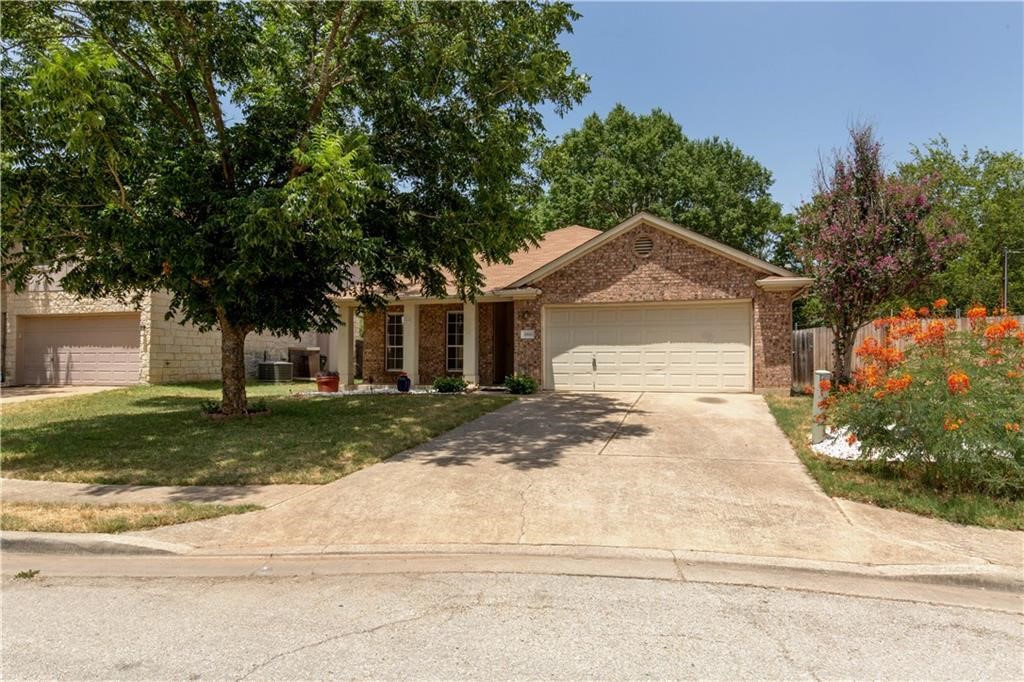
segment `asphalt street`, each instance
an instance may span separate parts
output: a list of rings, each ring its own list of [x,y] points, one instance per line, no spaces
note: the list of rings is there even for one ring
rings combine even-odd
[[[1024,679],[1024,631],[1021,616],[993,611],[799,591],[660,580],[512,574],[454,574],[276,577],[271,574],[247,578],[6,578],[3,583],[2,670],[3,679],[300,679],[321,678],[574,679],[697,678],[706,679],[781,678]]]

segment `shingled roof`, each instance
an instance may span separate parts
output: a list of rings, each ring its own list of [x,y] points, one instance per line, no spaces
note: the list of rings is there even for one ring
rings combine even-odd
[[[511,263],[480,263],[483,282],[480,290],[485,294],[505,289],[509,284],[523,278],[600,234],[602,231],[578,225],[573,225],[545,233],[535,247],[531,245],[511,255]],[[420,287],[416,285],[402,292],[403,296],[420,295]],[[454,287],[449,285],[448,290],[449,295],[456,295]]]

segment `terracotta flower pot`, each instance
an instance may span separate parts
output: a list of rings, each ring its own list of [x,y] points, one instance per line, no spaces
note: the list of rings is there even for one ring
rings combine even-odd
[[[332,376],[320,377],[316,377],[317,388],[319,392],[325,392],[334,393],[339,391],[339,376]]]

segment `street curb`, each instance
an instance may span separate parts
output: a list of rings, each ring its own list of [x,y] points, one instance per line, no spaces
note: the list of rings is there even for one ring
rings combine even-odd
[[[826,577],[866,579],[991,590],[1024,595],[1024,580],[1017,569],[986,564],[937,565],[859,564],[770,556],[729,554],[689,550],[553,545],[348,545],[277,547],[229,547],[209,549],[159,541],[136,535],[42,533],[7,531],[0,532],[0,549],[9,554],[151,557],[172,560],[176,558],[207,562],[248,560],[257,561],[272,560],[279,564],[347,564],[369,572],[417,572],[416,565],[429,566],[431,571],[460,571],[484,564],[488,572],[534,572],[538,565],[547,565],[554,574],[560,564],[585,573],[586,565],[615,564],[614,574],[624,577],[653,577],[670,573],[683,580],[695,579],[702,571],[784,573]]]
[[[29,554],[106,555],[132,555],[136,556],[151,555],[183,555],[193,550],[190,546],[164,542],[140,537],[130,537],[111,534],[65,533],[51,533],[20,531],[0,531],[0,551],[7,553]]]

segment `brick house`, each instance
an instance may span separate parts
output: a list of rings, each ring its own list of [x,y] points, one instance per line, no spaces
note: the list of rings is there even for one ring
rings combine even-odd
[[[413,288],[403,293],[388,308],[364,314],[363,379],[368,382],[392,384],[403,370],[417,384],[425,384],[442,375],[461,375],[471,384],[496,385],[513,372],[530,374],[547,390],[618,390],[736,392],[788,391],[791,384],[791,303],[812,281],[666,221],[642,212],[604,233],[577,225],[547,233],[538,246],[513,255],[513,263],[485,265],[482,293],[472,302],[426,298]],[[351,347],[351,323],[341,328],[338,348]],[[345,384],[352,382],[351,363],[343,356],[339,362]],[[353,320],[355,301],[340,301],[344,320]]]
[[[81,299],[61,290],[59,277],[50,283],[40,280],[32,282],[25,291],[16,294],[3,286],[1,301],[2,360],[4,384],[12,385],[53,385],[57,384],[108,385],[214,380],[220,380],[220,335],[216,330],[202,334],[194,327],[166,319],[169,295],[161,293],[148,294],[138,306],[126,305],[113,299]],[[257,364],[265,355],[271,359],[288,359],[290,348],[329,345],[323,334],[309,333],[298,338],[251,335],[246,340],[246,364],[248,373],[254,376]]]

